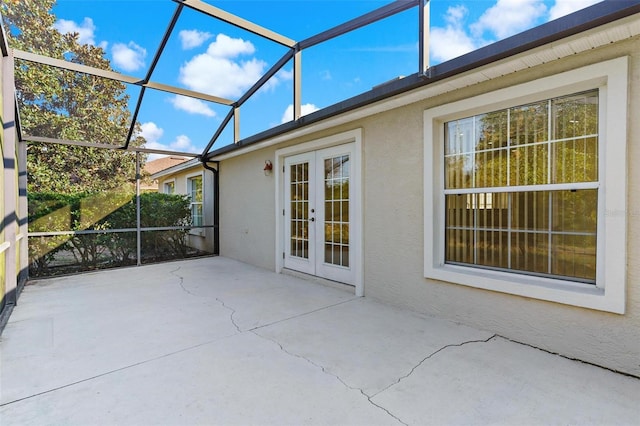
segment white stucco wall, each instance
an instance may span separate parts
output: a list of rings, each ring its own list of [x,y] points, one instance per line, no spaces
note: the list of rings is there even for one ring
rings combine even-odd
[[[241,157],[231,159],[222,163],[220,167],[220,235],[221,255],[237,259],[259,266],[274,270],[275,248],[275,169],[270,176],[265,176],[264,172],[265,160],[274,162],[274,149],[253,152]]]
[[[204,225],[213,225],[214,193],[214,178],[212,172],[204,169],[201,165],[197,166],[158,178],[158,192],[165,193],[164,184],[168,182],[175,182],[175,193],[178,194],[188,195],[187,186],[187,178],[201,174],[203,177],[203,221]],[[212,253],[214,246],[214,232],[213,228],[202,228],[197,230],[195,229],[190,232],[188,245],[192,247],[205,252]]]
[[[507,338],[640,377],[640,264],[636,261],[640,254],[640,189],[640,149],[640,52],[640,42],[637,38],[542,65],[437,97],[421,101],[267,148],[225,160],[221,164],[221,254],[274,270],[275,261],[274,224],[277,219],[274,200],[275,180],[262,174],[264,160],[273,160],[275,149],[356,128],[363,128],[364,268],[365,296],[377,299],[423,313],[442,317],[497,333]],[[625,315],[620,315],[424,279],[424,216],[423,201],[424,131],[423,114],[426,109],[494,90],[629,54],[628,184],[627,302]]]

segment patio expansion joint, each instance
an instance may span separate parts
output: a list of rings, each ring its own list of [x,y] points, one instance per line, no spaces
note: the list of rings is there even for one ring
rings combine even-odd
[[[255,329],[248,330],[258,337],[274,343],[279,347],[281,351],[288,355],[305,361],[315,367],[319,369],[325,374],[335,378],[344,386],[348,389],[351,390],[357,391],[365,397],[370,404],[383,411],[398,422],[406,426],[410,425],[405,422],[389,411],[389,410],[373,401],[372,400],[372,396],[368,395],[364,390],[350,385],[338,375],[329,371],[322,365],[313,361],[305,356],[289,351],[277,340],[258,334]]]
[[[482,343],[487,343],[492,340],[501,336],[494,334],[492,336],[486,339],[481,339],[465,341],[460,343],[446,345],[440,348],[428,355],[415,365],[411,369],[408,373],[400,377],[395,381],[372,395],[371,394],[371,399],[378,395],[386,391],[402,382],[404,380],[408,378],[421,366],[428,360],[432,358],[441,352],[447,349],[455,347],[460,347],[471,344]]]
[[[252,332],[260,329],[268,327],[291,320],[303,317],[325,310],[330,309],[337,306],[351,302],[363,299],[359,296],[348,299],[332,304],[323,306],[319,308],[308,311],[295,315],[277,320],[270,323],[259,325],[247,330]]]
[[[0,408],[16,403],[51,393],[91,381],[113,374],[166,358],[185,352],[193,350],[214,343],[232,336],[227,336],[218,338],[200,343],[147,359],[131,364],[127,365],[82,379],[29,395],[6,402],[0,403]]]

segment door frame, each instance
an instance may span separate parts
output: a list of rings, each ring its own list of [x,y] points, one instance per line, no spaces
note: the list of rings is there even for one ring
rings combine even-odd
[[[275,224],[276,235],[275,242],[275,268],[277,273],[281,273],[284,266],[283,254],[285,250],[284,231],[284,217],[283,212],[285,208],[284,203],[284,159],[290,156],[340,145],[354,144],[354,154],[351,181],[354,189],[353,194],[353,203],[350,207],[353,211],[353,222],[350,227],[350,234],[353,238],[352,246],[354,253],[355,295],[364,297],[363,264],[363,213],[362,204],[363,199],[362,174],[362,128],[353,130],[276,150],[275,157],[276,182],[275,195],[276,199]]]

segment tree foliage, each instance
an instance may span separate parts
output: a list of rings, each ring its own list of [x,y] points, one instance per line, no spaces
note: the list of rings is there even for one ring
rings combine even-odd
[[[16,59],[15,76],[21,123],[25,135],[121,145],[126,139],[131,119],[125,85],[121,82]],[[135,180],[135,154],[116,150],[73,146],[30,143],[28,151],[27,166],[29,173],[28,191],[50,191],[66,193],[116,189],[131,185]],[[77,34],[62,34],[53,27],[57,17],[51,12],[56,0],[2,0],[2,15],[10,46],[14,48],[101,69],[110,70],[110,64],[102,47],[79,43]],[[138,146],[144,143],[144,139],[138,136],[131,144]]]

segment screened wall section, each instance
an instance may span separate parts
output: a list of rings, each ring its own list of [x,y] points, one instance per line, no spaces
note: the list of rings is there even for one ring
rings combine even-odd
[[[202,214],[202,200],[188,194],[166,193],[153,188],[153,182],[144,169],[147,155],[135,152],[86,147],[31,143],[27,157],[30,182],[28,187],[29,277],[43,277],[116,267],[136,265],[210,255],[215,252],[213,238],[202,238],[197,247],[190,243],[189,235],[192,229],[214,228],[213,218]],[[49,182],[39,170],[33,154],[44,150],[51,159],[66,159],[59,162],[51,161],[47,166],[56,178]],[[199,215],[193,215],[194,201],[200,204]],[[146,182],[144,191],[140,190],[141,182]],[[200,195],[202,191],[202,179],[199,179]],[[99,173],[107,174],[100,178]]]
[[[598,201],[598,104],[598,90],[547,100],[456,120],[445,123],[444,171],[445,175],[445,259],[447,263],[503,270],[565,279],[592,284],[596,278],[596,245]]]

